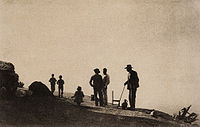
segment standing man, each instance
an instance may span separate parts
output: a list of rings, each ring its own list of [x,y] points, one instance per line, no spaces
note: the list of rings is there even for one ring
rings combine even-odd
[[[135,101],[137,88],[139,87],[139,79],[136,71],[132,70],[133,67],[129,64],[125,69],[127,70],[128,74],[128,80],[123,84],[126,85],[127,85],[127,89],[129,90],[129,97],[130,109],[135,109]]]
[[[107,70],[105,67],[103,70],[104,77],[103,78],[103,86],[104,84],[103,91],[103,99],[104,105],[107,105],[107,99],[108,101],[107,96],[107,86],[108,86],[110,82],[110,78],[108,74],[107,75]]]
[[[57,82],[58,86],[58,90],[59,94],[58,95],[59,97],[63,97],[63,90],[64,80],[62,78],[62,74],[61,76],[60,74],[59,79]]]
[[[51,90],[52,94],[54,93],[55,89],[55,85],[57,80],[54,78],[54,74],[52,74],[52,76],[49,81],[51,86]]]
[[[94,68],[95,75],[92,76],[89,82],[89,84],[93,87],[94,91],[95,105],[98,106],[98,101],[97,94],[99,94],[100,107],[101,106],[103,106],[103,94],[102,96],[103,83],[102,76],[98,74],[100,73],[100,72],[98,68],[96,68],[95,70]]]

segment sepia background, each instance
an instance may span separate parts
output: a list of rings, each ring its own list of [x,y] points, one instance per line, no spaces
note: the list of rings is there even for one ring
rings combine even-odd
[[[65,81],[65,92],[74,92],[78,85],[82,86],[84,93],[90,96],[93,91],[88,82],[93,73],[94,68],[99,68],[102,75],[102,69],[106,67],[111,78],[111,82],[108,88],[109,101],[111,99],[111,91],[115,90],[115,98],[119,98],[123,88],[123,84],[127,79],[127,72],[123,69],[127,64],[131,64],[138,73],[140,81],[140,86],[137,93],[137,98],[136,107],[153,109],[152,108],[161,110],[172,114],[179,111],[183,107],[192,105],[191,111],[199,113],[200,87],[200,1],[196,0],[98,0],[4,0],[0,0],[0,59],[6,61],[12,62],[16,67],[16,71],[20,77],[20,81],[24,82],[26,88],[35,80],[44,82],[48,87],[50,86],[48,80],[53,72],[58,80],[60,73]],[[124,90],[123,99],[128,98],[128,91]]]

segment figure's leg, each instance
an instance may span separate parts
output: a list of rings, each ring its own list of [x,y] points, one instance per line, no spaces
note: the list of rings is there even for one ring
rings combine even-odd
[[[52,88],[52,95],[54,93],[55,89],[55,85],[53,85]]]
[[[100,101],[100,106],[103,106],[103,97],[102,90],[98,90]]]
[[[104,99],[105,97],[105,105],[107,105],[108,101],[107,92],[107,88],[105,88]]]
[[[61,87],[61,97],[63,97],[63,87]]]
[[[51,91],[53,95],[53,87],[51,83]]]
[[[105,88],[103,88],[102,91],[103,101],[105,105]]]
[[[131,108],[133,108],[133,90],[129,90],[129,103]]]
[[[136,97],[136,93],[137,89],[134,89],[133,92],[133,108],[135,108]]]
[[[58,95],[60,98],[60,88],[58,88],[58,93],[59,91]]]
[[[98,102],[97,95],[97,91],[98,90],[94,89],[94,93],[95,105],[98,106]]]

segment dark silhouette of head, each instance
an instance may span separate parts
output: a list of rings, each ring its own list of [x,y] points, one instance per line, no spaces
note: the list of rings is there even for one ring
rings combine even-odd
[[[79,85],[77,89],[79,91],[81,91],[82,89]]]
[[[54,74],[52,74],[52,77],[54,77]]]
[[[107,74],[107,69],[105,68],[104,67],[103,72],[104,75]]]
[[[124,101],[126,104],[128,102],[125,98]]]
[[[60,75],[59,78],[62,79],[62,75]]]
[[[98,68],[97,68],[93,70],[95,71],[94,72],[97,74],[101,73],[100,72]]]
[[[131,71],[133,67],[132,68],[131,64],[128,64],[125,68],[129,73]]]

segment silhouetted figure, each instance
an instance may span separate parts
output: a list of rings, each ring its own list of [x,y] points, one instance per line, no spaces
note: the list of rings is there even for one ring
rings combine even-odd
[[[132,67],[129,63],[125,69],[127,70],[128,74],[128,80],[123,84],[126,85],[127,85],[127,89],[129,90],[129,97],[130,109],[135,109],[135,105],[136,93],[137,89],[139,86],[139,79],[137,73],[137,72],[132,70]]]
[[[57,80],[58,88],[58,93],[59,91],[58,95],[59,97],[63,97],[63,90],[64,80],[62,79],[62,75],[60,75],[59,78],[58,82]]]
[[[54,78],[54,74],[52,74],[52,76],[49,80],[51,86],[51,90],[52,94],[54,93],[55,89],[55,85],[57,80]]]
[[[125,110],[127,109],[128,104],[126,99],[124,99],[124,102],[122,104],[122,109]]]
[[[97,94],[99,94],[100,107],[101,106],[103,106],[103,94],[102,96],[103,83],[102,76],[98,74],[100,73],[100,72],[98,68],[96,68],[95,70],[94,68],[95,75],[92,76],[89,82],[89,84],[93,87],[94,91],[95,105],[98,106],[98,101]]]
[[[81,102],[83,102],[84,93],[83,92],[81,89],[82,89],[79,85],[76,92],[75,93],[73,97],[72,95],[72,98],[76,97],[75,98],[74,102],[76,102],[78,106],[79,105],[80,107]]]
[[[103,89],[102,93],[103,91],[103,99],[104,105],[107,105],[107,99],[108,101],[107,97],[108,99],[107,94],[107,86],[109,85],[110,81],[110,77],[107,73],[107,69],[105,67],[103,70],[104,77],[103,78],[103,85],[104,85]]]

